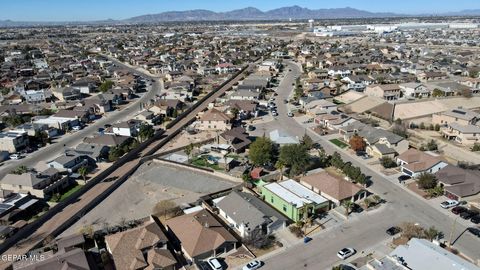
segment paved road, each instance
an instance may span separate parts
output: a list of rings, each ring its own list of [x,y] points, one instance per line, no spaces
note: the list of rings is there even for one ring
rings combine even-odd
[[[24,159],[18,160],[8,160],[0,169],[0,179],[17,167],[23,165],[31,168],[41,161],[47,161],[55,158],[63,152],[66,147],[71,148],[79,144],[85,138],[93,135],[106,124],[110,124],[125,120],[131,119],[140,109],[140,104],[145,103],[159,94],[164,89],[163,80],[155,79],[152,85],[148,87],[148,91],[136,100],[128,104],[120,110],[109,112],[103,117],[92,123],[80,131],[69,133],[64,135],[53,143],[32,153],[27,155]],[[129,67],[122,65],[126,68],[133,72],[138,72],[138,71]],[[147,75],[146,77],[153,79]]]
[[[97,197],[106,191],[115,181],[105,182],[101,182],[81,196],[76,202],[66,207],[60,212],[46,222],[26,239],[22,241],[15,246],[6,251],[4,254],[24,254],[30,250],[34,246],[39,243],[52,232],[67,220],[76,215],[80,214],[80,210]],[[244,72],[238,75],[213,95],[202,103],[186,117],[165,132],[167,135],[173,133],[177,130],[183,128],[185,124],[195,118],[197,113],[203,110],[218,97],[224,93],[245,76],[246,72]],[[132,160],[126,163],[105,178],[117,178],[124,175],[133,168],[139,164],[141,158],[145,156],[151,150],[159,144],[165,141],[167,139],[163,139],[149,145],[149,146],[142,150],[138,158]],[[7,268],[10,262],[0,261],[0,269]],[[255,65],[257,63],[252,63],[247,70],[251,70]],[[142,72],[137,70],[135,71],[140,73]]]
[[[339,152],[345,161],[349,161],[360,167],[365,174],[372,177],[373,185],[368,189],[388,201],[378,212],[361,216],[356,220],[349,221],[340,228],[324,232],[314,236],[314,240],[306,245],[301,243],[265,260],[266,264],[264,269],[331,269],[332,265],[340,262],[335,254],[340,248],[349,246],[361,251],[385,241],[388,237],[384,232],[388,227],[405,222],[414,222],[424,226],[434,226],[444,233],[448,239],[453,220],[440,210],[433,207],[423,200],[407,192],[395,183],[395,179],[389,179],[367,166],[358,159],[342,151],[324,138],[309,130],[308,134],[316,141],[320,142],[327,153]],[[281,128],[292,135],[302,138],[306,129],[294,119],[287,116],[288,108],[281,100],[287,99],[292,90],[292,84],[301,71],[296,64],[288,64],[292,71],[288,73],[278,88],[277,104],[279,115],[273,122],[258,125],[257,130],[269,131],[276,128]],[[454,246],[471,258],[480,258],[480,241],[467,232],[462,234],[467,227],[457,223],[454,238],[459,237]]]

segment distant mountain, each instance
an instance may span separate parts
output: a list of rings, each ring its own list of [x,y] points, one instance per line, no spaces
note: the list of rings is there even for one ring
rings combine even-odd
[[[451,16],[480,16],[480,9],[466,9],[468,10],[464,10],[456,12],[450,12],[442,14],[442,15]]]
[[[404,15],[392,13],[377,13],[360,10],[348,7],[344,8],[320,9],[314,10],[297,6],[289,6],[275,9],[264,12],[256,8],[252,7],[225,12],[215,12],[204,10],[177,11],[138,16],[123,21],[133,23],[149,23],[175,21],[205,21],[228,20],[272,20],[295,19],[324,19],[347,18],[361,18],[384,17],[395,17]]]

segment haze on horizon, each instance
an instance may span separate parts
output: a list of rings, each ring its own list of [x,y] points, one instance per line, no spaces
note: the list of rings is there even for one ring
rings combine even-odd
[[[374,12],[391,12],[405,14],[433,14],[459,11],[469,9],[480,9],[480,2],[476,0],[408,0],[398,1],[372,0],[345,0],[329,1],[319,0],[315,1],[301,0],[266,0],[258,1],[252,0],[236,1],[204,0],[206,1],[190,0],[175,1],[153,0],[83,0],[79,1],[51,0],[19,0],[15,1],[7,0],[2,0],[0,20],[27,21],[87,21],[113,19],[118,20],[146,14],[154,14],[169,11],[177,11],[197,9],[203,9],[220,12],[249,7],[255,7],[264,11],[277,8],[296,5],[312,9],[349,7]]]

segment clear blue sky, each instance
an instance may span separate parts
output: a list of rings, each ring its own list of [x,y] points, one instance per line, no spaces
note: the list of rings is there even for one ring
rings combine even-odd
[[[425,13],[437,13],[467,9],[480,9],[480,0],[296,0],[220,0],[167,0],[0,0],[0,20],[7,19],[19,21],[73,21],[110,19],[123,19],[139,15],[159,13],[165,11],[196,9],[206,9],[216,11],[224,11],[252,6],[264,11],[285,6],[297,5],[313,9],[324,8],[350,7],[377,12],[390,12],[414,14]]]

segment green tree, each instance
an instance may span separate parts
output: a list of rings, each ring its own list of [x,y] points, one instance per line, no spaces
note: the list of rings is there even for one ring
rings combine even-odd
[[[155,132],[153,126],[146,124],[142,124],[139,129],[138,137],[140,141],[141,142],[145,141],[153,137]]]
[[[230,109],[230,112],[234,117],[235,120],[237,118],[239,113],[239,109],[235,107],[233,107]]]
[[[88,167],[84,166],[83,166],[78,169],[78,173],[81,175],[83,179],[85,184],[86,184],[87,180],[86,182],[86,177],[88,173]]]
[[[475,143],[472,148],[471,151],[478,152],[476,151],[480,151],[480,143]]]
[[[426,148],[429,151],[433,151],[438,150],[438,146],[435,140],[431,139],[433,140],[431,140],[427,143]]]
[[[397,163],[391,158],[386,156],[381,158],[380,157],[380,162],[383,167],[386,168],[392,168],[397,167]]]
[[[264,136],[262,137],[258,137],[255,141],[250,144],[249,151],[249,158],[252,163],[253,164],[257,166],[262,166],[270,162],[271,162],[273,154],[273,145],[272,141],[268,138]]]
[[[353,206],[353,202],[349,200],[347,200],[342,203],[342,204],[345,209],[345,215],[347,218],[347,220],[351,209]]]
[[[108,90],[112,89],[114,84],[113,81],[107,80],[103,82],[99,87],[99,91],[104,92],[108,91]]]
[[[190,161],[192,152],[193,152],[194,147],[193,143],[191,143],[184,148],[184,152],[187,154],[188,160],[189,161]]]
[[[444,96],[444,92],[438,89],[434,89],[432,92],[432,97],[442,97]]]
[[[313,141],[311,137],[307,134],[305,133],[303,137],[302,136],[301,144],[306,147],[307,151],[308,150],[312,149],[313,145]]]
[[[124,152],[122,148],[118,147],[114,147],[110,148],[108,159],[112,162],[118,160],[122,155],[123,157]]]
[[[283,161],[282,160],[278,160],[275,165],[276,169],[280,170],[280,181],[284,180],[283,179],[283,175],[285,167],[285,165]]]
[[[418,186],[422,189],[430,189],[434,188],[437,184],[437,180],[435,176],[433,174],[427,173],[423,173],[418,177],[417,182]]]
[[[24,166],[26,165],[21,165],[14,169],[11,173],[14,174],[20,175],[28,172],[28,167]]]
[[[344,166],[344,162],[341,156],[338,152],[334,152],[331,157],[330,160],[330,164],[335,167],[339,169],[342,169]]]
[[[424,234],[425,238],[431,241],[442,235],[442,233],[437,229],[433,226],[432,226],[425,230],[424,229]]]
[[[279,161],[281,162],[290,168],[290,175],[292,176],[301,173],[305,172],[306,168],[309,163],[310,158],[307,149],[304,145],[298,144],[288,144],[290,145],[285,145],[281,147],[279,157]]]

